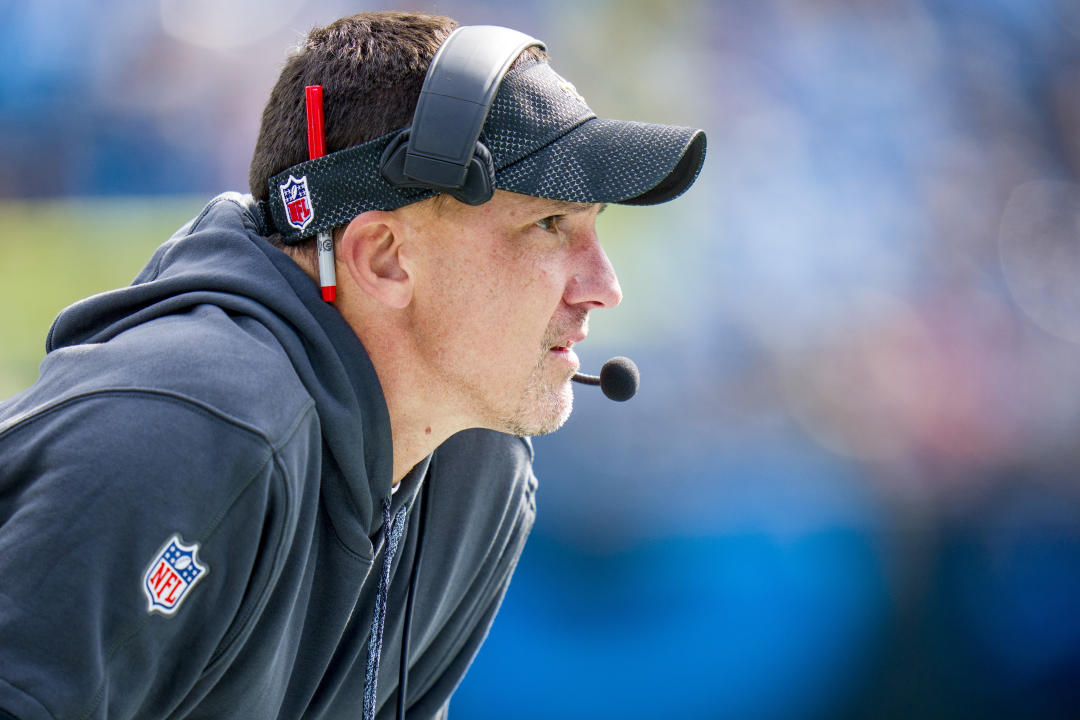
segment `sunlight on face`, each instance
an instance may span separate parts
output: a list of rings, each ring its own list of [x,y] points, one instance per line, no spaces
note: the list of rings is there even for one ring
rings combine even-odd
[[[431,204],[433,211],[416,213],[410,226],[420,241],[412,251],[415,285],[413,325],[419,348],[439,399],[452,399],[472,424],[518,435],[538,435],[552,432],[563,425],[572,411],[573,392],[569,381],[579,364],[571,346],[585,339],[588,311],[617,304],[621,296],[617,280],[595,234],[595,219],[602,205],[564,203],[498,191],[492,200],[480,206],[467,206],[449,199]]]

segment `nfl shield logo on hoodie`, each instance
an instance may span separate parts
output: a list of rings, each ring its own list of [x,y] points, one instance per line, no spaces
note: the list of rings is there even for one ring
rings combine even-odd
[[[208,571],[208,567],[200,563],[197,557],[198,544],[184,545],[178,535],[173,535],[151,563],[144,576],[143,589],[149,604],[148,612],[158,612],[168,615],[175,613],[192,588]]]
[[[313,209],[310,199],[306,175],[298,179],[290,174],[285,184],[278,185],[286,211],[288,223],[299,230],[304,230],[313,218]]]

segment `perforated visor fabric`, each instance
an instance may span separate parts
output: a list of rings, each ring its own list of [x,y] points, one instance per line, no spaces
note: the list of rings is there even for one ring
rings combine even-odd
[[[495,188],[538,197],[577,202],[597,202],[646,205],[675,199],[693,184],[704,162],[706,143],[704,131],[684,127],[597,118],[573,86],[543,62],[509,72],[501,84],[479,139],[490,149],[495,164]],[[381,154],[396,132],[363,144],[297,165],[273,177],[268,184],[272,221],[286,242],[295,243],[319,231],[345,224],[367,209],[391,210],[432,196],[432,191],[394,187],[379,174]],[[306,180],[312,216],[302,229],[291,227],[281,190],[290,183],[290,177]]]
[[[703,165],[706,144],[704,132],[692,128],[597,118],[574,87],[544,62],[514,71],[506,76],[489,114],[481,139],[486,141],[496,163],[496,188],[534,196],[577,202],[653,204],[673,199],[691,186]]]
[[[593,119],[579,126],[553,143],[496,172],[496,187],[521,194],[567,201],[639,204],[655,204],[673,199],[690,187],[700,170],[704,157],[705,135],[695,129],[615,120]],[[694,161],[679,165],[684,156]]]

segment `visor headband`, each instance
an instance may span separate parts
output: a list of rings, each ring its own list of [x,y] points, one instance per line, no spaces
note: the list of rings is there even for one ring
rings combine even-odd
[[[407,130],[392,132],[368,142],[294,165],[269,179],[269,217],[286,244],[295,244],[319,232],[346,224],[359,214],[369,210],[392,210],[448,191],[410,181],[396,186],[381,173],[387,158],[394,153],[403,161],[407,145],[400,144]],[[493,101],[487,123],[474,145],[491,165],[491,187],[499,187],[496,172],[549,144],[595,116],[567,82],[544,62],[507,73]],[[298,202],[299,195],[307,205],[312,217],[303,228],[290,223],[290,205]]]
[[[319,232],[347,224],[357,215],[370,210],[392,210],[445,192],[470,205],[488,201],[496,188],[521,194],[576,202],[644,205],[665,202],[683,193],[696,179],[705,159],[705,133],[693,128],[597,118],[574,87],[542,61],[506,71],[521,50],[536,41],[506,29],[500,66],[486,65],[488,73],[473,72],[472,90],[433,94],[427,81],[411,127],[293,166],[269,179],[269,197],[264,210],[269,232],[278,231],[286,244],[295,244]],[[438,67],[472,46],[455,42],[449,55],[437,54],[429,74],[439,77]],[[429,124],[435,128],[432,142],[414,143]],[[445,112],[430,109],[445,103],[455,108]],[[471,56],[455,59],[457,65],[472,63]],[[457,36],[463,42],[475,36],[470,32]]]
[[[323,164],[313,160],[293,166],[269,180],[269,218],[288,244],[349,221],[359,212],[343,217],[355,207],[347,198],[338,197],[342,190],[375,190],[378,204],[388,210],[444,191],[473,206],[490,200],[494,190],[494,167],[489,149],[478,140],[505,74],[522,51],[531,46],[545,47],[541,41],[512,29],[493,26],[462,26],[452,32],[440,47],[429,66],[410,127],[339,153],[365,149]],[[387,193],[385,188],[351,188],[345,175],[351,167],[362,172],[369,171],[372,150],[379,150],[376,174],[401,193]],[[318,160],[332,160],[339,152]]]

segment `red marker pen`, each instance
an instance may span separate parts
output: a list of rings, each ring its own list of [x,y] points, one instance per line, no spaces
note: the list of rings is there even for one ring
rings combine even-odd
[[[305,88],[305,95],[307,119],[307,129],[309,152],[309,160],[325,156],[324,123],[321,85],[312,85]],[[320,231],[317,238],[318,252],[318,265],[321,290],[324,301],[333,302],[336,298],[336,277],[332,231]]]

